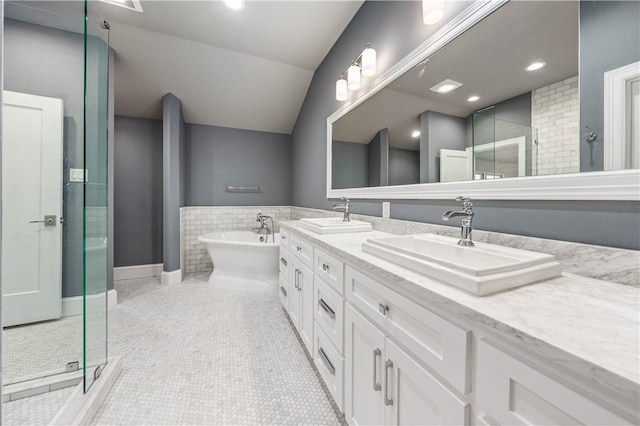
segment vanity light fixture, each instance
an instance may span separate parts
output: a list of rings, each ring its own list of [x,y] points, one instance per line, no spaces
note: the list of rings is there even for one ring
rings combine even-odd
[[[535,62],[526,67],[526,71],[534,71],[543,68],[546,64],[545,62]]]
[[[354,64],[348,68],[347,75],[348,88],[351,90],[356,90],[360,88],[360,74],[361,70],[359,66]]]
[[[480,98],[481,97],[475,95],[470,97],[467,100],[467,101],[472,102],[478,101]]]
[[[340,79],[336,81],[336,99],[339,101],[344,101],[347,99],[348,93],[348,86],[347,82],[344,78],[340,78]]]
[[[245,4],[244,0],[222,0],[226,6],[235,11],[240,11],[244,9],[245,5]]]
[[[348,90],[356,90],[360,88],[361,80],[361,75],[368,76],[373,76],[376,72],[376,51],[368,43],[367,46],[359,56],[354,59],[354,60],[348,68],[340,74],[340,78],[336,82],[336,99],[339,101],[345,101],[348,96]]]
[[[424,24],[428,25],[432,25],[442,20],[444,16],[445,0],[422,0],[423,14],[423,18]]]
[[[414,138],[418,138],[420,135],[421,134],[420,131],[416,130],[414,130],[411,135]]]
[[[462,86],[463,84],[459,82],[449,79],[447,79],[428,89],[437,93],[444,94],[448,93]]]

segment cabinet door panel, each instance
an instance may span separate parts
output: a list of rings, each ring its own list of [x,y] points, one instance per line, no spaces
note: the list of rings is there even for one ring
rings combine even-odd
[[[290,247],[289,249],[293,256],[295,256],[299,258],[305,266],[312,270],[314,261],[313,250],[314,248],[312,244],[306,240],[300,237],[295,235],[290,235]]]
[[[300,309],[299,326],[298,331],[309,353],[312,353],[313,349],[313,331],[314,327],[313,323],[314,311],[314,306],[313,302],[314,298],[313,275],[311,269],[302,264],[299,266],[300,270],[299,274],[300,298]]]
[[[290,267],[289,292],[288,296],[289,302],[289,312],[290,318],[295,327],[300,334],[300,319],[302,311],[301,295],[300,288],[299,272],[302,266],[300,261],[292,256],[290,258]]]
[[[385,375],[389,380],[383,384],[384,390],[391,403],[385,405],[385,423],[393,425],[468,425],[468,404],[460,399],[423,368],[411,357],[387,338],[386,343],[386,358],[388,366],[388,371]]]
[[[385,335],[351,307],[347,305],[345,312],[345,412],[345,418],[350,425],[381,425],[384,421],[384,406],[382,388]]]
[[[477,361],[478,376],[477,387],[477,398],[479,409],[502,424],[546,425],[550,424],[565,425],[583,424],[588,425],[614,425],[635,423],[622,418],[556,381],[483,340],[478,342]]]
[[[316,323],[326,334],[341,355],[343,354],[344,306],[343,298],[333,290],[319,276],[314,276],[314,316]]]

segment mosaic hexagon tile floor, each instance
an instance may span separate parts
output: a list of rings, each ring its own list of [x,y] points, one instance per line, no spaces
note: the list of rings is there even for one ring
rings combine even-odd
[[[338,424],[344,421],[324,387],[280,306],[275,286],[266,284],[244,285],[231,282],[219,285],[209,285],[207,273],[193,276],[182,283],[172,286],[161,286],[156,279],[121,281],[117,283],[119,302],[110,319],[110,351],[123,357],[123,371],[94,420],[94,424],[150,425],[175,424]]]

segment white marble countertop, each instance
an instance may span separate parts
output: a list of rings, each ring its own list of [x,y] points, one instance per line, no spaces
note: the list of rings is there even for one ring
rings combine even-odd
[[[475,296],[362,251],[362,243],[368,238],[392,235],[378,231],[346,234],[320,235],[299,226],[297,221],[281,222],[284,228],[306,237],[316,245],[369,274],[405,297],[427,307],[483,325],[512,340],[517,340],[529,350],[555,362],[565,368],[616,393],[636,405],[640,395],[640,292],[637,288],[566,273],[557,278],[484,297]]]

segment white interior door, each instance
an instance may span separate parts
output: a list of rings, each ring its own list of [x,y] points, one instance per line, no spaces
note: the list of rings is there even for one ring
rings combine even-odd
[[[62,206],[63,100],[26,94],[3,91],[2,177],[2,279],[3,301],[2,305],[3,325],[8,326],[59,318],[61,314],[62,227],[60,223]],[[44,218],[50,217],[48,224]]]
[[[471,180],[471,169],[469,168],[470,160],[470,154],[468,151],[444,149],[440,149],[440,182],[454,182]]]

